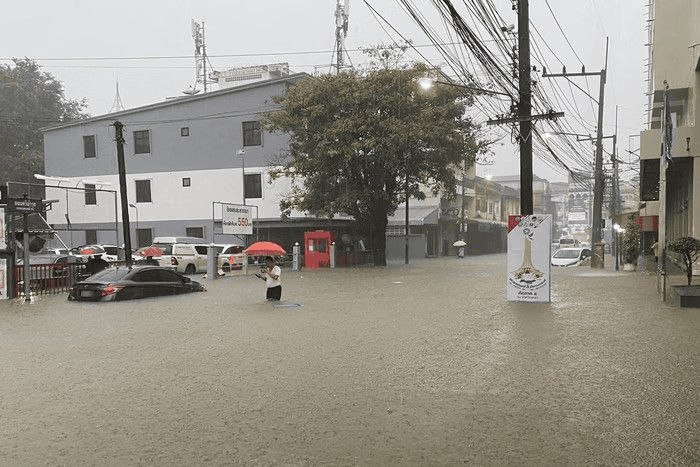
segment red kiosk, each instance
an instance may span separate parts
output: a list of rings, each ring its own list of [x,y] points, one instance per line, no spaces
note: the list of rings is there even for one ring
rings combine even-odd
[[[319,230],[306,232],[304,233],[304,267],[307,269],[315,269],[323,267],[330,267],[330,246],[334,239],[333,233],[329,231]]]

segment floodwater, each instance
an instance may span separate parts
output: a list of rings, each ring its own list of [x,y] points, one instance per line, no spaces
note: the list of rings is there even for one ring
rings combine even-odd
[[[119,303],[85,304],[67,302],[64,296],[41,297],[30,305],[19,302],[0,303],[0,464],[184,464],[203,463],[306,464],[567,463],[699,463],[698,358],[700,347],[700,313],[659,305],[653,276],[575,268],[555,270],[552,305],[506,303],[504,297],[504,255],[419,261],[410,267],[294,272],[283,270],[283,298],[303,307],[274,308],[264,301],[264,283],[253,277],[222,278],[208,285],[207,293]]]

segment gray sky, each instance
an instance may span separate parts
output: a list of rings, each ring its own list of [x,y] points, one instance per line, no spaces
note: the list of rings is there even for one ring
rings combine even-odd
[[[314,72],[315,68],[328,69],[333,48],[335,0],[202,0],[190,1],[162,0],[106,2],[93,0],[29,1],[7,0],[3,5],[3,14],[0,18],[0,57],[26,56],[34,58],[181,56],[193,54],[190,18],[205,20],[208,52],[215,69],[287,61],[294,71]],[[590,71],[602,69],[605,36],[609,34],[611,43],[605,117],[605,134],[613,132],[615,105],[620,105],[619,128],[620,155],[626,160],[628,135],[638,133],[642,127],[644,96],[643,59],[645,55],[644,2],[627,0],[548,0],[578,54]],[[115,82],[118,78],[123,102],[128,108],[150,103],[175,95],[192,84],[194,73],[193,58],[177,59],[39,61],[45,68],[64,82],[67,94],[71,98],[87,98],[89,112],[94,115],[108,112],[114,98]],[[351,0],[349,32],[346,45],[351,50],[380,43],[389,44],[398,37],[387,26],[383,29],[362,0]],[[581,67],[564,40],[543,0],[531,2],[531,20],[571,72]],[[420,46],[429,42],[395,0],[369,0],[371,4],[404,35]],[[517,149],[509,143],[495,147],[495,165],[478,167],[478,174],[508,175],[518,173]],[[575,90],[577,106],[588,122],[595,126],[595,117],[589,99]],[[535,173],[551,180],[564,180],[565,175],[535,161]],[[494,0],[509,23],[517,22],[509,0]],[[431,47],[420,51],[436,65],[443,61]],[[417,5],[423,5],[425,15],[435,21],[432,6],[425,0],[414,0]],[[367,63],[367,57],[356,51],[351,51],[353,64]],[[589,78],[590,90],[597,96],[598,78]],[[244,57],[213,57],[222,54],[250,54]],[[433,27],[444,32],[445,26],[436,20]],[[582,126],[569,116],[569,123],[577,129]],[[549,62],[558,66],[558,62],[547,52]],[[409,58],[418,58],[415,53],[409,53]]]

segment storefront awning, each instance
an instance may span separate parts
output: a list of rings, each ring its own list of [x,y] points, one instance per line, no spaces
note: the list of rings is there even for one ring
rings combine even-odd
[[[409,206],[409,225],[415,226],[426,225],[438,225],[440,209],[438,206]],[[389,216],[388,221],[388,225],[399,226],[405,224],[405,205],[403,206],[399,206],[393,215]]]

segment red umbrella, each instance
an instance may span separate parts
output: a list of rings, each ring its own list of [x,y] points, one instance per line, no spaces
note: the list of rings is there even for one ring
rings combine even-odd
[[[284,249],[280,246],[272,242],[257,242],[250,245],[244,252],[250,256],[282,256],[286,253]]]
[[[146,247],[141,249],[137,251],[137,254],[144,257],[161,257],[163,253],[162,249],[156,247],[150,246],[151,247]]]
[[[92,255],[96,253],[96,250],[92,248],[84,248],[79,251],[80,256],[81,255]]]

